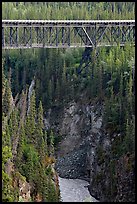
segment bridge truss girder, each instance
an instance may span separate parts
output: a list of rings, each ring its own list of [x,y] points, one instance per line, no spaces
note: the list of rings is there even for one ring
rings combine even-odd
[[[2,48],[7,49],[16,48],[14,49],[21,48],[19,49],[26,48],[35,48],[39,47],[46,48],[58,48],[81,47],[91,47],[93,48],[103,46],[115,46],[119,44],[123,46],[126,42],[135,43],[135,25],[129,23],[121,24],[115,23],[117,24],[95,24],[91,26],[88,24],[84,25],[60,26],[61,25],[55,26],[50,25],[46,26],[34,25],[36,26],[24,24],[26,25],[14,24],[9,24],[7,25],[3,24],[2,31]]]

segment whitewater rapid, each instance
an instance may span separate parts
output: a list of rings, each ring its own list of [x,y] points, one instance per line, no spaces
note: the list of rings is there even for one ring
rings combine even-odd
[[[99,202],[96,199],[91,196],[88,190],[88,187],[86,187],[90,184],[87,181],[79,179],[68,179],[59,177],[59,183],[60,189],[61,201],[64,202]]]

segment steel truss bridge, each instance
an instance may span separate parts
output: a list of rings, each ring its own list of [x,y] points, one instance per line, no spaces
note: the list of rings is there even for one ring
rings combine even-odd
[[[107,46],[118,46],[116,45],[124,46],[126,42],[135,45],[135,20],[2,20],[2,49],[12,49],[35,48],[66,48],[81,47],[85,47],[85,51],[83,53],[79,67],[77,69],[77,73],[80,74],[84,68],[87,73],[88,67],[92,60],[91,57],[91,53],[93,49],[96,51],[98,47]],[[95,55],[98,56],[98,50]]]
[[[130,42],[131,44],[135,44],[135,20],[2,20],[2,48],[5,49],[40,48],[65,48],[80,47],[91,48],[93,49],[102,46],[117,46],[119,43],[122,47],[126,42]]]

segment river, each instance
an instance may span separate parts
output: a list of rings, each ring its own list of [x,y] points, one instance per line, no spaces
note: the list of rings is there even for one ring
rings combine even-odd
[[[61,201],[64,202],[99,202],[96,199],[91,196],[89,192],[87,186],[90,184],[87,181],[79,179],[68,179],[59,177],[60,192],[61,196]]]

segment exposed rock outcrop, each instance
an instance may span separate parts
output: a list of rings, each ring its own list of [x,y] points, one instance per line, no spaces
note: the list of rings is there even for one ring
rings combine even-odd
[[[60,136],[63,139],[58,143],[57,148],[57,159],[56,168],[60,176],[68,178],[79,178],[81,177],[86,179],[89,178],[89,173],[90,169],[93,169],[94,161],[97,145],[100,139],[102,132],[101,134],[102,117],[101,112],[101,108],[100,104],[96,104],[96,110],[94,104],[85,104],[73,102],[64,107],[56,107],[52,108],[47,115],[47,118],[45,119],[46,123],[50,124],[50,127],[54,128],[55,135],[57,135],[56,139],[59,140]],[[88,157],[90,157],[90,162],[89,164]]]

